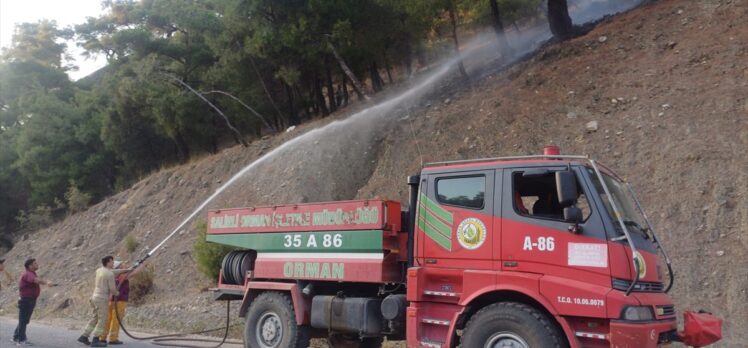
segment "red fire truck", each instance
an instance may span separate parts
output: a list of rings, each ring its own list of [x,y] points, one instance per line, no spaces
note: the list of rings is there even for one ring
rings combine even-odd
[[[215,299],[241,301],[240,316],[246,318],[244,341],[246,347],[277,348],[308,347],[311,337],[326,337],[332,347],[381,347],[383,340],[405,340],[408,347],[514,347],[535,348],[558,347],[654,347],[678,340],[698,347],[719,340],[722,321],[707,313],[685,312],[685,331],[677,332],[675,305],[667,294],[674,280],[671,264],[631,188],[613,171],[586,156],[560,156],[557,147],[547,147],[544,155],[430,163],[417,175],[409,177],[410,194],[409,209],[402,212],[399,201],[365,200],[216,210],[208,212],[208,241],[240,248],[224,257]]]

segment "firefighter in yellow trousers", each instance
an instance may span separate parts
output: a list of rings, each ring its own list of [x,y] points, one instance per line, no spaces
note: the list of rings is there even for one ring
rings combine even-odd
[[[120,294],[116,296],[112,296],[109,306],[108,317],[103,332],[99,338],[100,342],[106,342],[110,345],[119,345],[124,343],[119,340],[120,323],[120,319],[124,319],[127,304],[129,297],[129,282],[128,277],[132,274],[126,273],[121,273],[116,278],[116,284]],[[107,335],[109,336],[107,342]],[[122,264],[116,265],[121,266]]]
[[[108,312],[108,301],[114,296],[119,296],[119,292],[116,285],[115,276],[124,273],[133,271],[129,269],[126,270],[114,269],[119,266],[119,261],[116,265],[113,256],[107,256],[101,259],[102,266],[96,270],[95,287],[93,294],[89,301],[91,308],[91,319],[88,323],[82,334],[77,341],[84,344],[93,347],[106,347],[107,343],[99,339],[107,323]],[[89,335],[93,338],[89,342]]]

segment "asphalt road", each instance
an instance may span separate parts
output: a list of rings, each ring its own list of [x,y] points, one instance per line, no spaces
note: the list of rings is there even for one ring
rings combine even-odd
[[[32,320],[27,329],[27,334],[29,342],[33,343],[34,347],[45,348],[65,348],[86,347],[76,341],[80,335],[80,331],[68,328],[37,323]],[[16,324],[15,319],[6,317],[0,317],[0,347],[5,348],[16,347],[11,341]],[[124,343],[122,346],[110,346],[113,347],[134,348],[157,347],[159,346],[148,341],[136,341],[122,334],[120,338]],[[217,343],[203,343],[183,342],[184,344],[195,345],[205,347],[214,347]],[[233,348],[240,347],[240,345],[232,344],[226,344],[221,347]],[[207,338],[205,337],[195,336],[195,338]],[[180,342],[172,342],[178,344]]]

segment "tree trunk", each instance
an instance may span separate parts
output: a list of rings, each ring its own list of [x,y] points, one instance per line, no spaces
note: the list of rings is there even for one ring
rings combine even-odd
[[[293,88],[293,94],[295,95],[295,99],[301,102],[301,108],[297,108],[297,115],[300,111],[301,115],[300,120],[311,120],[313,115],[316,115],[319,111],[317,105],[314,101],[313,81],[309,80],[308,85],[303,89],[309,93],[306,97],[302,94],[302,90],[297,84]]]
[[[273,97],[264,81],[263,77],[256,65],[254,60],[251,55],[247,55],[259,80],[268,99],[276,112],[279,119],[282,118],[282,114],[280,110],[275,102]]]
[[[285,123],[285,118],[282,113],[282,115],[280,117],[276,117],[274,120],[274,122],[275,128],[279,130],[284,129]]]
[[[412,53],[413,55],[411,43],[408,41],[406,44],[405,49],[405,53],[403,61],[407,75],[407,79],[411,77],[413,73],[412,64]]]
[[[387,58],[387,56],[385,53],[383,60],[384,58],[385,67],[388,79],[389,84],[393,84],[393,79],[391,71],[391,67]]]
[[[498,41],[500,53],[508,53],[511,49],[506,39],[504,32],[504,26],[501,17],[500,9],[498,5],[497,0],[489,0],[492,14],[492,21],[494,30],[497,36],[497,41]]]
[[[370,66],[370,72],[372,84],[372,89],[376,92],[380,92],[383,88],[383,82],[380,75],[379,76],[378,68],[376,62],[377,61],[372,61],[372,63]]]
[[[316,116],[320,113],[320,109],[318,103],[315,102],[315,94],[313,88],[312,88],[308,90],[308,96],[305,98],[311,102],[307,104],[303,108],[305,111],[309,109],[308,114]]]
[[[567,40],[573,36],[573,27],[571,19],[568,12],[567,0],[548,0],[548,17],[550,29],[555,38],[562,40]]]
[[[461,57],[460,57],[460,53],[459,42],[457,32],[457,24],[456,11],[454,3],[450,1],[448,10],[451,24],[452,28],[452,33],[454,44],[455,51],[458,56],[458,66],[460,73],[465,80],[470,79],[466,71]]]
[[[348,105],[350,96],[349,95],[347,83],[345,76],[344,77],[342,81],[343,99],[343,105],[346,106]]]
[[[175,138],[179,152],[181,158],[180,159],[181,162],[185,162],[189,160],[190,154],[190,148],[181,132],[182,131],[177,130],[176,133]]]
[[[218,137],[219,132],[219,128],[221,128],[220,124],[219,124],[217,115],[213,113],[211,116],[211,120],[212,132],[210,132],[210,150],[209,150],[211,154],[215,154],[218,152],[219,136]],[[210,99],[211,104],[218,105],[217,99],[211,96]]]
[[[314,90],[316,102],[324,117],[330,114],[330,112],[328,108],[323,94],[321,78],[320,80],[319,76],[319,72],[315,70],[313,79],[314,81]]]
[[[332,74],[332,69],[330,65],[330,60],[329,56],[325,56],[325,63],[327,90],[329,105],[330,112],[334,112],[337,110],[338,104],[336,100],[335,92],[333,83]]]
[[[368,100],[370,99],[365,93],[363,88],[361,84],[358,80],[345,62],[339,54],[332,43],[328,37],[327,40],[328,45],[332,52],[342,69],[350,80],[352,84],[355,91],[360,99],[364,99]]]
[[[295,104],[294,106],[293,90],[291,86],[285,83],[284,82],[284,87],[286,91],[288,103],[288,122],[290,126],[294,126],[299,124],[299,120],[296,111]]]
[[[286,122],[286,116],[283,114],[280,115],[282,116],[276,117],[274,119],[274,124],[276,129],[280,130],[284,129]],[[281,86],[283,86],[282,83]]]
[[[320,112],[319,104],[316,102],[316,98],[314,78],[310,78],[307,83],[307,85],[303,89],[307,94],[305,97],[302,93],[302,89],[295,88],[296,93],[302,102],[302,109],[304,113],[315,116],[319,114]]]
[[[211,136],[211,153],[214,154],[218,153],[218,132],[213,132]],[[216,129],[220,126],[219,125],[217,118],[218,118],[214,113],[211,120],[213,128]]]

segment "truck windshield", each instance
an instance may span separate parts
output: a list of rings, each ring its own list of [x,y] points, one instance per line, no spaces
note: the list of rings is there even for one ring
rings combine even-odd
[[[638,208],[633,198],[624,183],[604,173],[602,175],[604,181],[610,191],[615,204],[620,211],[621,216],[616,214],[605,191],[600,182],[598,177],[592,168],[587,168],[597,191],[609,215],[614,219],[613,224],[619,236],[624,234],[617,219],[620,218],[630,231],[636,231],[648,238],[647,225],[641,211]]]

